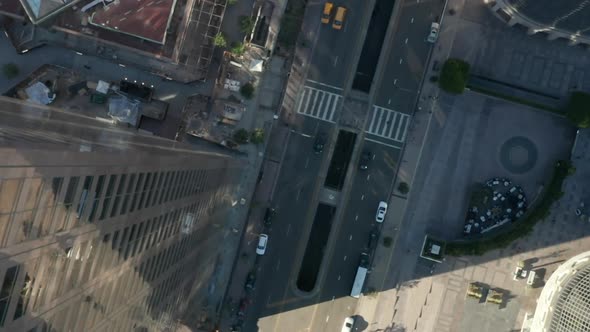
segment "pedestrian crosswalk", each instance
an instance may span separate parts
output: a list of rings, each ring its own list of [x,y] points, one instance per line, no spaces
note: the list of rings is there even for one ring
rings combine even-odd
[[[305,86],[303,91],[296,105],[297,114],[298,113],[325,121],[332,122],[336,121],[335,115],[342,102],[342,96],[338,94],[325,91],[308,86]]]
[[[402,113],[374,105],[371,112],[367,126],[366,132],[370,134],[400,142],[404,141],[406,136],[410,119],[410,115]]]

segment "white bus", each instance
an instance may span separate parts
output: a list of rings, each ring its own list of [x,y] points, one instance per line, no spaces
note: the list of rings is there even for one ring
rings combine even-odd
[[[355,298],[359,298],[361,294],[365,280],[365,279],[367,272],[367,268],[360,266],[359,265],[356,275],[350,296],[354,297]]]

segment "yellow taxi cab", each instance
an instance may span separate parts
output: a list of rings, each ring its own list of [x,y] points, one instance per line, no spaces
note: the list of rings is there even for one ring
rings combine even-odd
[[[321,22],[325,24],[328,24],[330,20],[331,14],[333,7],[333,3],[329,2],[326,2],[324,6],[324,9],[321,18]]]
[[[338,7],[336,13],[332,27],[337,30],[339,30],[342,28],[345,18],[347,9],[343,7]]]

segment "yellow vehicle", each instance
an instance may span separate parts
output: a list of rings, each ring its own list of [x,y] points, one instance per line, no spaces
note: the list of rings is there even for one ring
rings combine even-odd
[[[347,9],[343,7],[338,7],[337,10],[334,21],[332,25],[333,28],[337,30],[340,30],[342,27],[344,22]]]
[[[326,2],[324,6],[324,9],[321,18],[321,22],[325,24],[328,24],[330,20],[333,7],[333,3],[329,2]]]

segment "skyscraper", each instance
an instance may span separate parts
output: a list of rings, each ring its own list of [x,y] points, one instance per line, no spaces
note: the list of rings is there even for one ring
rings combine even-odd
[[[0,331],[134,331],[165,330],[184,311],[190,297],[207,287],[207,280],[213,272],[224,219],[224,205],[240,174],[242,163],[234,157],[223,152],[198,150],[186,144],[115,127],[110,122],[0,96]]]

